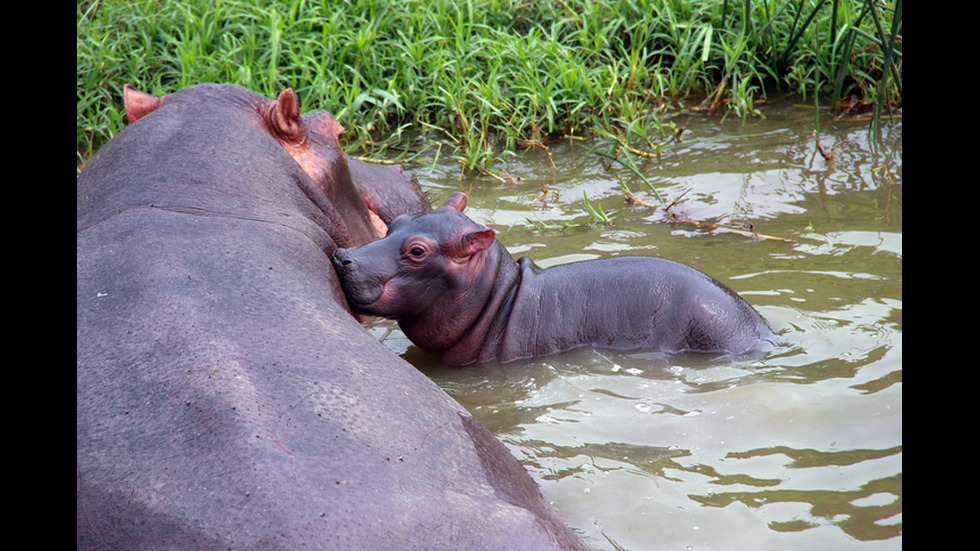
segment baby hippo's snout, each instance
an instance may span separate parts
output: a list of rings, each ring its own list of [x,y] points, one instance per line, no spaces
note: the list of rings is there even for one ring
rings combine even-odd
[[[349,286],[356,287],[363,286],[369,278],[357,261],[357,252],[350,249],[338,248],[331,257],[332,262],[345,289]]]
[[[332,259],[333,263],[338,270],[342,269],[356,269],[356,261],[351,256],[347,249],[339,248],[332,254]]]
[[[335,251],[331,259],[341,283],[344,292],[352,308],[359,313],[372,314],[372,312],[365,311],[365,307],[372,304],[380,298],[384,290],[384,280],[362,269],[356,258],[356,254],[347,249],[340,248]]]
[[[347,249],[337,249],[330,258],[336,271],[348,303],[355,312],[372,316],[385,315],[384,306],[381,300],[385,293],[385,286],[394,273],[385,256],[371,246],[379,241]]]

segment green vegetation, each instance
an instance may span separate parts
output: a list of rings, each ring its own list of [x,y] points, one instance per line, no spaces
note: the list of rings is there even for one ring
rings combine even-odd
[[[272,98],[287,86],[296,89],[304,110],[327,109],[348,129],[342,137],[348,150],[375,156],[385,149],[416,150],[437,144],[469,170],[490,168],[494,159],[559,135],[598,136],[636,151],[656,152],[677,132],[659,117],[665,111],[692,107],[723,115],[754,116],[758,102],[777,90],[815,96],[832,105],[847,96],[847,107],[872,106],[877,110],[901,102],[901,0],[412,0],[306,1],[220,0],[142,1],[99,0],[77,2],[77,160],[79,167],[125,123],[119,96],[126,82],[158,96],[200,82],[235,82]]]

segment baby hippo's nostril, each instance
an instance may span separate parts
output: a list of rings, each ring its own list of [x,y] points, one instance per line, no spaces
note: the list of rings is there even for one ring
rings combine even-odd
[[[354,260],[349,257],[346,249],[340,248],[334,252],[333,257],[334,263],[343,266],[351,266],[355,265]]]

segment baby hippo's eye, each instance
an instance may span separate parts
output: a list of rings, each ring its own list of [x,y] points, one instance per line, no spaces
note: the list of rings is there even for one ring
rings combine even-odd
[[[410,243],[404,250],[402,257],[413,262],[420,263],[426,261],[429,255],[429,249],[424,243]]]

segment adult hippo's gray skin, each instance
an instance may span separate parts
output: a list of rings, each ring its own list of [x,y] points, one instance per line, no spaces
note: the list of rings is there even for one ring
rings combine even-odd
[[[728,287],[690,266],[660,258],[630,256],[580,262],[540,269],[526,256],[515,262],[492,230],[479,225],[464,215],[467,195],[455,191],[441,208],[415,217],[402,216],[393,221],[386,238],[334,253],[334,263],[354,312],[396,319],[407,337],[420,348],[438,353],[445,362],[456,365],[495,360],[502,362],[550,354],[582,346],[628,349],[647,348],[672,353],[688,351],[742,354],[774,336],[766,321],[743,299]]]
[[[485,428],[427,378],[374,340],[348,312],[328,255],[338,247],[370,241],[374,235],[363,200],[355,194],[336,141],[339,126],[327,113],[300,114],[291,90],[274,101],[233,85],[198,85],[157,99],[127,88],[126,103],[132,124],[107,143],[77,178],[77,548],[82,549],[284,549],[579,549],[582,543],[556,516],[524,469]],[[389,184],[399,186],[411,180],[393,168]]]

